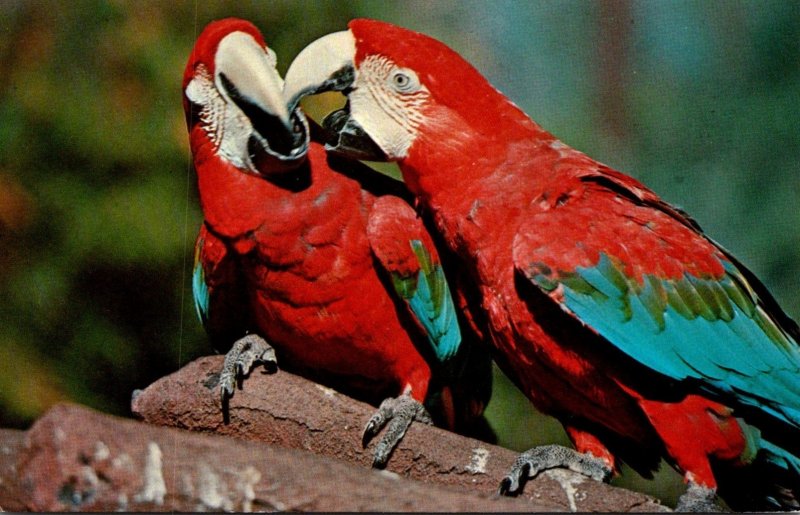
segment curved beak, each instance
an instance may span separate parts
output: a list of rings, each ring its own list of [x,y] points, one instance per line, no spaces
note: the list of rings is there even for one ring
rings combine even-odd
[[[330,91],[341,91],[347,95],[352,88],[355,80],[355,39],[350,31],[341,31],[324,36],[311,43],[301,51],[290,65],[285,77],[284,90],[284,98],[289,109],[295,109],[304,96]],[[376,161],[386,161],[386,155],[351,115],[347,106],[343,109],[330,113],[322,123],[329,136],[325,146],[327,150],[349,158]]]
[[[256,171],[263,171],[263,167],[258,165],[262,159],[296,162],[300,158],[304,157],[308,147],[309,134],[307,122],[301,112],[287,109],[282,94],[283,83],[275,67],[274,55],[267,52],[250,36],[240,31],[227,36],[220,42],[215,58],[215,80],[217,89],[233,103],[239,107],[252,124],[253,133],[248,144]]]
[[[289,67],[286,73],[283,93],[286,104],[290,110],[295,109],[302,97],[326,91],[345,91],[352,86],[355,76],[354,62],[355,58],[355,39],[350,31],[342,31],[329,34],[318,39],[306,46],[296,57]]]
[[[349,103],[345,108],[333,112],[327,115],[322,124],[324,129],[328,132],[329,138],[325,145],[326,150],[353,159],[373,161],[387,161],[387,156],[383,151],[366,132],[352,117],[349,111]]]

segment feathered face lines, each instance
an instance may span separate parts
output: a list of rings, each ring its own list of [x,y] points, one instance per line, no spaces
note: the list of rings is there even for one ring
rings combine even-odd
[[[338,141],[327,146],[330,151],[343,153],[355,158],[377,160],[398,160],[404,158],[418,136],[420,126],[425,119],[424,110],[431,97],[430,92],[413,69],[399,66],[391,59],[379,54],[362,56],[356,61],[356,40],[349,30],[328,35],[310,44],[297,56],[287,72],[287,82],[283,94],[288,106],[295,106],[302,96],[330,90],[342,91],[349,99],[345,109],[331,114],[322,125],[338,135]]]
[[[359,66],[349,97],[349,107],[353,120],[360,125],[390,159],[403,159],[418,135],[418,130],[424,119],[423,110],[430,98],[430,93],[413,70],[399,67],[386,57],[377,55],[367,57]]]
[[[276,56],[258,41],[249,31],[235,30],[220,37],[213,53],[203,47],[218,38],[213,26],[201,35],[192,56],[195,60],[184,90],[190,128],[199,123],[218,155],[241,171],[261,175],[270,174],[295,168],[304,158],[308,148],[309,134],[307,123],[301,112],[297,110],[290,114],[282,100],[282,81],[276,70]]]

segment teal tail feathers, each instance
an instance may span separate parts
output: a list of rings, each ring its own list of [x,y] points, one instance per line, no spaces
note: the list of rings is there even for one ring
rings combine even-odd
[[[722,467],[715,472],[719,481],[719,493],[734,511],[749,511],[800,510],[800,457],[762,437],[761,430],[738,420],[746,438],[748,451],[742,456],[743,467]]]

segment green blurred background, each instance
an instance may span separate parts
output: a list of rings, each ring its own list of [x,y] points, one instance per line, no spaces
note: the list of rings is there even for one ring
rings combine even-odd
[[[193,240],[201,220],[182,111],[180,86],[183,68],[197,34],[211,20],[234,15],[254,21],[278,55],[280,72],[306,43],[361,16],[379,18],[427,33],[451,45],[544,127],[578,149],[645,182],[666,199],[687,209],[707,231],[755,271],[796,320],[800,313],[800,2],[675,1],[663,2],[504,1],[378,2],[289,1],[237,2],[141,1],[133,2],[1,0],[0,17],[0,427],[26,427],[53,402],[71,400],[126,416],[131,392],[211,351],[194,313],[189,282]],[[567,442],[558,423],[538,415],[500,374],[488,414],[502,444],[520,450],[542,442]],[[671,503],[681,488],[677,474],[666,469],[655,482],[644,482],[629,470],[617,483],[654,493]],[[312,114],[322,112],[319,103],[306,105]]]

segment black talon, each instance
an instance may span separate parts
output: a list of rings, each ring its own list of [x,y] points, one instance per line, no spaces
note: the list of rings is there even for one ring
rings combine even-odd
[[[369,442],[375,435],[378,431],[377,424],[371,419],[367,424],[364,430],[362,437],[362,448],[366,448]]]
[[[511,481],[508,477],[504,477],[501,481],[499,489],[498,494],[502,496],[510,495],[510,491]]]
[[[270,360],[269,361],[265,361],[263,362],[263,366],[265,370],[268,374],[276,373],[278,369],[277,362],[278,361]]]

